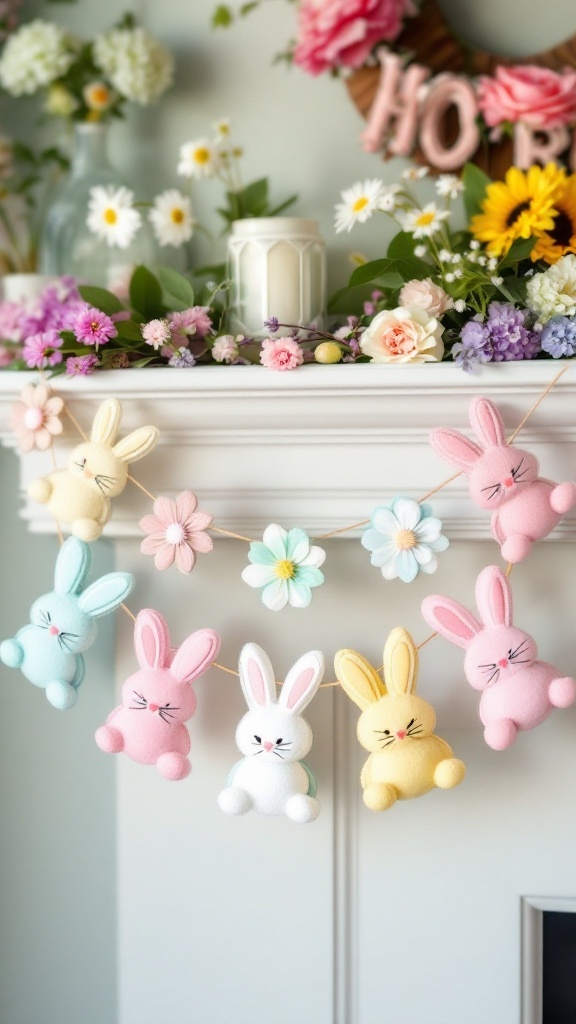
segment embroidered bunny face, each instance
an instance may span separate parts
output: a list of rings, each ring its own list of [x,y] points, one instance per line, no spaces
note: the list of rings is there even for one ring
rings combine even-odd
[[[477,690],[484,690],[500,681],[504,682],[537,660],[537,647],[532,637],[521,630],[510,625],[501,625],[490,629],[490,643],[487,645],[485,632],[471,639],[464,661],[464,669],[471,686]]]
[[[75,448],[70,457],[68,467],[71,474],[81,480],[84,486],[101,493],[105,497],[110,498],[118,495],[124,490],[128,476],[128,465],[117,458],[112,448],[90,442],[85,442]]]
[[[414,695],[386,694],[364,711],[358,723],[358,739],[362,746],[370,752],[381,750],[393,751],[409,744],[415,740],[431,734],[436,724],[436,716],[433,708],[424,700]]]
[[[171,674],[169,669],[164,670],[156,669],[151,671],[144,669],[127,678],[122,691],[124,707],[142,714],[142,718],[150,722],[154,716],[169,726],[186,721],[194,715],[197,704],[196,695],[189,683],[178,683]]]
[[[93,643],[97,634],[97,621],[89,615],[80,610],[77,595],[52,592],[41,596],[33,604],[30,611],[30,623],[44,631],[52,643],[54,651],[58,651],[76,654],[86,651]]]
[[[472,466],[468,472],[469,486],[471,497],[480,507],[491,510],[497,509],[523,490],[538,477],[539,465],[537,459],[529,452],[510,446],[489,448]]]

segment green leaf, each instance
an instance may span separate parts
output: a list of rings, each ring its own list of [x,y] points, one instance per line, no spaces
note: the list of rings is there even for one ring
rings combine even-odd
[[[512,266],[528,258],[537,241],[536,237],[532,236],[527,239],[520,238],[515,240],[504,258],[499,265],[499,270]]]
[[[155,269],[163,291],[163,298],[167,306],[175,310],[188,309],[194,305],[194,290],[190,282],[182,275],[172,269],[167,267],[160,266]]]
[[[406,281],[414,279],[421,280],[429,276],[431,269],[430,265],[419,259],[413,258],[392,259],[387,258],[370,262],[355,269],[352,274],[348,285],[352,287],[371,282],[376,282],[391,288],[401,287]]]
[[[346,287],[339,290],[330,297],[328,304],[328,312],[331,314],[341,314],[362,316],[364,311],[364,302],[370,300],[373,289],[372,284],[366,284],[355,287]]]
[[[131,320],[126,321],[120,321],[116,323],[116,326],[119,338],[124,340],[138,342],[142,344],[144,340],[141,331],[141,325]]]
[[[211,24],[212,28],[226,28],[233,22],[233,14],[231,10],[227,5],[219,4],[214,11],[211,18]]]
[[[260,216],[264,214],[268,208],[268,194],[269,186],[267,178],[263,178],[251,183],[242,190],[236,194],[243,212],[243,217],[252,216]]]
[[[115,313],[125,310],[125,307],[115,295],[107,290],[99,287],[86,285],[80,285],[79,290],[82,299],[109,316]]]
[[[395,259],[407,257],[409,258],[414,256],[414,250],[417,243],[411,234],[400,230],[392,239],[388,247],[387,254],[388,258]]]
[[[146,320],[150,320],[163,317],[166,311],[162,303],[162,289],[159,281],[155,275],[144,266],[140,265],[135,269],[130,282],[130,299],[133,309],[142,315]]]
[[[468,221],[475,215],[481,212],[482,203],[485,197],[488,185],[491,184],[491,179],[480,168],[473,164],[467,163],[464,167],[462,174],[462,179],[464,186],[464,192],[463,196],[465,209]]]
[[[267,216],[278,216],[282,212],[295,203],[299,198],[298,194],[294,194],[286,200],[279,205],[267,211]]]
[[[259,6],[259,0],[250,0],[250,2],[247,2],[241,5],[239,12],[241,17],[245,17],[249,14]]]
[[[131,364],[133,368],[140,368],[144,367],[159,357],[157,355],[153,355],[140,359],[136,361]]]

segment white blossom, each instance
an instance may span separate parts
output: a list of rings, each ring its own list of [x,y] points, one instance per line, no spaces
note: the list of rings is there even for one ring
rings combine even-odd
[[[164,46],[141,27],[114,29],[96,38],[93,47],[94,61],[120,95],[142,105],[146,105],[158,99],[172,83],[174,74],[174,61],[172,55]]]
[[[8,39],[0,60],[0,84],[13,96],[30,95],[49,85],[68,71],[75,57],[75,43],[59,26],[41,19],[37,19],[24,25]]]

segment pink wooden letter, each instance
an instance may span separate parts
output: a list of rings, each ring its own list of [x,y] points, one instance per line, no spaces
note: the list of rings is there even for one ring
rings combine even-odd
[[[527,170],[533,163],[539,163],[545,165],[549,162],[556,162],[556,158],[567,149],[570,144],[570,138],[567,128],[562,126],[546,130],[535,131],[527,125],[519,122],[515,124],[513,137],[514,141],[514,164],[523,170]]]
[[[446,171],[459,169],[472,157],[479,145],[479,130],[476,122],[477,108],[474,90],[470,82],[463,78],[452,74],[445,74],[437,77],[433,82],[424,104],[420,132],[420,145],[426,159],[436,168]],[[459,120],[459,131],[457,139],[452,146],[446,147],[442,140],[442,125],[448,110],[452,107],[456,108]]]
[[[388,155],[409,156],[415,145],[418,121],[420,88],[430,74],[430,70],[414,63],[404,72],[403,67],[403,59],[383,48],[378,54],[381,66],[381,73],[378,90],[369,113],[366,127],[361,136],[363,147],[367,152],[378,152],[383,146]],[[392,135],[389,131],[390,121],[395,120],[395,130]]]

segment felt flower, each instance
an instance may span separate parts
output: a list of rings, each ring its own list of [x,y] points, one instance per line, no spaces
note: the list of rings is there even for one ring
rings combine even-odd
[[[287,337],[275,340],[271,339],[264,339],[260,353],[260,361],[263,366],[272,370],[281,371],[291,370],[302,364],[304,359],[302,349],[295,339]]]
[[[140,227],[142,218],[139,212],[133,206],[135,193],[123,186],[116,188],[110,186],[96,186],[91,189],[88,209],[87,226],[94,233],[111,247],[115,246],[124,249],[129,247]]]
[[[400,291],[399,298],[401,306],[415,306],[425,311],[430,317],[438,317],[453,307],[453,300],[441,287],[433,282],[431,278],[426,278],[422,280],[413,279],[405,283]]]
[[[294,54],[294,63],[313,76],[325,71],[341,67],[356,68],[365,63],[375,45],[385,40],[394,40],[400,31],[405,14],[414,12],[410,0],[324,0],[320,3],[316,0],[302,0],[298,7],[298,23],[297,42]]]
[[[493,77],[481,76],[478,82],[477,93],[478,106],[487,125],[492,128],[505,122],[515,123],[520,121],[538,130],[547,130],[573,124],[576,120],[576,69],[566,68],[561,72],[533,65],[521,65],[514,67],[498,66]]]
[[[554,229],[554,221],[556,200],[565,180],[565,172],[555,164],[550,163],[544,168],[534,164],[526,173],[515,167],[508,168],[504,181],[491,182],[487,187],[485,197],[481,206],[482,212],[471,219],[470,229],[476,240],[487,243],[486,248],[489,255],[498,257],[506,254],[515,240],[521,238],[537,237]]]
[[[375,211],[379,209],[379,202],[383,187],[382,181],[375,179],[368,179],[363,182],[357,182],[350,188],[342,191],[341,196],[342,202],[335,206],[335,227],[336,233],[346,230],[350,231],[356,223],[363,223],[369,219]]]
[[[156,196],[153,206],[148,215],[156,237],[161,247],[170,246],[179,247],[189,240],[193,235],[194,225],[190,199],[184,196],[176,189],[168,189]]]
[[[197,497],[188,490],[181,493],[176,500],[165,497],[158,497],[154,503],[154,513],[144,516],[140,521],[140,527],[148,536],[141,542],[140,553],[154,556],[156,568],[160,571],[167,569],[175,562],[180,572],[187,574],[194,568],[197,552],[207,553],[213,550],[213,542],[205,531],[210,526],[213,517],[206,513],[197,511]]]
[[[439,231],[444,221],[448,220],[451,212],[447,210],[440,210],[434,202],[430,202],[421,209],[417,208],[398,214],[398,219],[403,230],[411,234],[416,239],[431,237]]]
[[[430,574],[437,570],[436,554],[445,551],[449,545],[448,539],[441,533],[442,525],[440,520],[432,516],[432,506],[401,497],[395,497],[390,505],[377,508],[371,515],[371,527],[365,531],[361,539],[362,546],[371,552],[371,564],[380,568],[384,578],[388,580],[399,578],[407,583],[413,581],[420,571]]]
[[[325,560],[326,552],[318,546],[311,546],[309,537],[302,529],[294,528],[288,532],[276,524],[270,524],[263,533],[263,542],[251,542],[248,558],[251,564],[242,571],[242,579],[251,586],[262,589],[261,600],[270,610],[279,611],[289,604],[294,608],[307,608],[312,598],[311,590],[324,582],[324,576],[319,568]]]
[[[384,310],[377,314],[361,336],[359,343],[363,354],[370,356],[372,362],[379,363],[409,362],[418,363],[441,360],[444,352],[442,338],[443,328],[439,321],[419,307],[400,307],[393,310]]]
[[[50,389],[44,384],[34,385],[30,384],[25,387],[20,394],[19,401],[12,405],[10,420],[10,426],[16,435],[21,452],[29,452],[35,447],[41,450],[47,450],[53,444],[53,437],[62,433],[62,424],[58,414],[62,411],[64,403],[60,397],[51,394]]]

